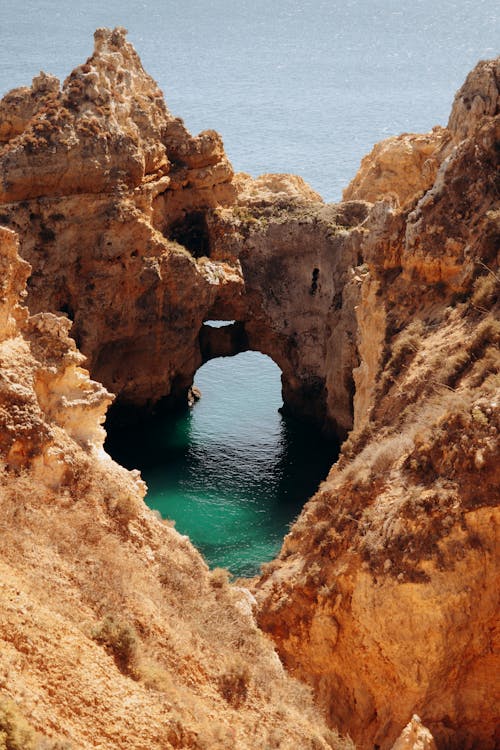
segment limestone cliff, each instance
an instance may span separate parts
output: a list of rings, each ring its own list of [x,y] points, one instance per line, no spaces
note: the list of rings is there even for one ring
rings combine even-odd
[[[87,358],[92,374],[116,394],[140,404],[156,401],[176,390],[185,392],[201,360],[196,340],[204,315],[229,288],[234,299],[242,283],[237,269],[198,260],[179,243],[185,241],[202,251],[204,242],[203,209],[232,200],[235,191],[231,183],[232,171],[217,133],[208,130],[194,139],[179,120],[168,112],[156,83],[146,74],[133,47],[126,42],[124,29],[96,31],[94,55],[70,75],[61,87],[55,78],[41,73],[30,88],[13,90],[0,103],[0,180],[0,221],[19,232],[22,255],[32,264],[28,301],[31,310],[61,312],[73,320],[73,335]],[[186,216],[194,216],[193,222],[186,228]]]
[[[497,748],[499,647],[498,636],[498,505],[500,494],[499,435],[500,355],[499,285],[500,213],[498,194],[500,123],[498,96],[500,60],[479,64],[456,97],[448,133],[439,137],[453,146],[439,168],[434,182],[411,200],[376,202],[363,225],[360,301],[356,308],[359,366],[355,368],[354,427],[337,464],[287,536],[280,557],[270,565],[256,587],[260,624],[274,636],[287,667],[312,685],[332,724],[348,730],[360,748],[388,748],[414,712],[430,729],[439,748]],[[399,192],[402,176],[394,169],[394,194]],[[386,173],[381,197],[385,199],[392,181]],[[360,180],[371,171],[365,159]],[[380,164],[380,148],[371,157]]]
[[[102,421],[110,398],[139,407],[185,398],[197,366],[211,357],[254,348],[272,356],[282,369],[285,406],[346,440],[340,460],[286,537],[281,554],[254,584],[259,625],[271,635],[288,670],[312,686],[329,725],[350,733],[360,748],[432,745],[432,737],[411,717],[417,712],[441,748],[495,748],[498,698],[497,586],[499,331],[499,60],[478,64],[456,96],[448,126],[423,136],[405,134],[375,147],[338,205],[327,206],[299,177],[233,175],[219,136],[210,130],[194,138],[170,112],[121,29],[96,31],[94,55],[62,84],[45,73],[0,101],[0,221],[19,233],[19,252],[31,264],[26,309],[17,303],[29,268],[17,258],[13,233],[2,230],[0,449],[4,466],[0,485],[5,543],[2,547],[2,689],[21,709],[1,703],[0,718],[23,711],[35,729],[69,738],[79,747],[284,747],[338,747],[296,684],[288,678],[252,617],[248,592],[229,585],[220,571],[211,575],[191,544],[144,507],[141,482],[102,453]],[[212,317],[236,321],[225,329],[209,329],[202,323]],[[70,333],[87,359],[89,378]]]
[[[146,508],[143,502],[144,486],[136,472],[129,473],[114,463],[102,450],[104,434],[101,424],[111,396],[81,368],[82,358],[68,334],[69,321],[44,312],[30,317],[19,301],[30,268],[18,258],[16,237],[10,230],[0,229],[0,258],[3,290],[0,312],[0,508],[2,536],[0,555],[0,741],[3,747],[27,750],[83,748],[252,748],[259,746],[320,749],[350,747],[324,726],[305,688],[286,676],[269,640],[258,630],[252,612],[252,597],[247,590],[229,585],[224,571],[211,572],[187,539]]]
[[[353,368],[357,363],[352,306],[342,304],[349,276],[358,259],[359,226],[368,211],[361,201],[332,209],[298,177],[267,175],[255,181],[242,174],[235,179],[218,135],[209,130],[194,138],[166,108],[158,88],[145,71],[122,29],[96,31],[94,55],[67,78],[61,89],[56,79],[42,73],[29,88],[13,90],[0,103],[0,133],[3,143],[0,153],[0,221],[19,233],[21,253],[32,265],[27,301],[32,312],[47,311],[66,314],[73,322],[72,333],[93,375],[124,403],[147,407],[164,399],[174,402],[185,399],[196,369],[210,356],[253,348],[269,354],[283,370],[283,391],[288,408],[344,438],[352,425]],[[237,321],[230,344],[218,341],[202,327],[205,320],[216,317]]]

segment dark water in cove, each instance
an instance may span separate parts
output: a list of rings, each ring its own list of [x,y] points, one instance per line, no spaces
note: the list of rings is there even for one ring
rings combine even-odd
[[[140,468],[149,488],[147,503],[166,517],[175,519],[177,529],[189,536],[211,565],[227,567],[235,575],[251,575],[258,572],[260,564],[271,559],[277,553],[290,523],[298,515],[304,502],[315,490],[336,458],[337,446],[322,439],[314,429],[280,414],[281,396],[280,370],[271,359],[257,352],[247,352],[238,356],[213,360],[198,370],[194,383],[202,390],[202,398],[193,408],[169,418],[158,418],[132,433],[111,433],[106,447],[112,455],[130,468]]]

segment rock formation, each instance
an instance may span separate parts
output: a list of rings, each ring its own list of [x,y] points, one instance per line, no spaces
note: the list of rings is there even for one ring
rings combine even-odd
[[[436,750],[436,746],[430,732],[422,724],[418,716],[414,715],[393,746],[391,750]]]
[[[0,102],[2,148],[0,152],[0,221],[19,232],[22,253],[32,266],[28,300],[31,311],[63,312],[73,320],[73,334],[94,375],[114,393],[140,404],[169,395],[172,389],[185,392],[201,360],[196,339],[205,314],[230,286],[233,299],[242,280],[234,270],[203,260],[199,262],[179,244],[161,233],[182,241],[187,230],[190,242],[201,250],[204,240],[202,209],[230,200],[235,192],[231,184],[232,172],[218,135],[210,130],[193,139],[180,121],[167,112],[160,90],[143,69],[133,47],[126,42],[123,29],[96,31],[94,55],[67,78],[61,90],[56,79],[41,73],[30,88],[14,90]],[[198,226],[185,229],[186,216],[199,218]]]
[[[286,674],[253,618],[250,594],[209,570],[189,542],[145,508],[141,480],[113,463],[102,450],[102,422],[111,397],[136,408],[186,399],[196,369],[206,359],[252,348],[270,355],[282,369],[285,406],[345,440],[340,460],[286,537],[281,553],[253,584],[259,626],[270,634],[287,669],[312,687],[329,725],[351,735],[360,749],[433,741],[411,719],[416,712],[441,748],[495,748],[498,717],[497,559],[499,340],[498,312],[500,212],[498,202],[499,60],[478,64],[456,96],[448,126],[423,136],[405,135],[376,146],[338,205],[326,205],[299,177],[233,175],[218,134],[208,130],[194,138],[170,112],[121,29],[96,31],[94,55],[62,84],[45,73],[0,101],[0,221],[20,236],[19,252],[31,264],[26,309],[17,301],[30,270],[17,256],[13,231],[0,232],[3,295],[0,304],[0,449],[3,465],[0,486],[5,543],[2,548],[1,690],[11,699],[0,704],[0,730],[25,716],[35,730],[72,740],[77,746],[148,747],[340,747],[342,742],[322,725],[308,698]],[[235,322],[219,330],[202,325],[213,317]],[[69,332],[87,359],[91,381]]]
[[[344,437],[352,426],[353,366],[357,365],[352,310],[343,310],[343,290],[357,261],[358,227],[368,212],[364,203],[354,202],[338,208],[324,206],[321,198],[298,177],[268,174],[255,181],[241,174],[235,180],[218,134],[208,130],[195,138],[167,110],[157,86],[144,71],[123,30],[96,32],[94,55],[68,77],[61,88],[55,78],[40,73],[30,88],[14,90],[0,102],[0,176],[0,222],[13,228],[20,236],[21,253],[33,268],[28,290],[29,310],[63,313],[73,321],[73,335],[93,376],[117,396],[120,403],[146,407],[165,399],[171,402],[185,401],[195,373],[206,357],[217,353],[217,343],[199,347],[204,321],[216,317],[237,321],[240,330],[231,353],[249,347],[269,354],[282,369],[284,397],[288,408],[315,421],[322,428]],[[304,254],[304,243],[312,249]]]
[[[280,555],[256,585],[260,624],[274,636],[281,656],[293,673],[311,683],[332,724],[348,731],[360,748],[389,747],[414,712],[419,714],[441,748],[497,747],[498,709],[498,502],[500,494],[499,433],[500,356],[499,283],[500,214],[498,196],[500,121],[498,103],[492,105],[491,80],[499,80],[499,61],[479,64],[455,99],[448,136],[456,142],[429,189],[402,208],[387,200],[375,203],[364,223],[360,252],[366,266],[362,276],[356,333],[360,364],[354,371],[354,428],[343,447],[341,458],[286,538]],[[488,106],[471,105],[469,119],[464,115],[466,102],[488,102]],[[477,81],[489,82],[480,95]],[[402,176],[395,174],[395,194]],[[366,160],[361,171],[370,174]]]
[[[0,622],[0,745],[27,750],[70,748],[222,748],[263,746],[320,749],[350,747],[324,726],[305,688],[286,675],[269,641],[256,627],[249,591],[229,584],[224,570],[211,572],[188,540],[146,508],[142,500],[145,488],[138,474],[118,467],[102,450],[104,432],[101,425],[110,395],[81,368],[82,358],[68,334],[71,323],[48,312],[30,316],[19,300],[30,268],[18,257],[16,237],[12,231],[0,228],[0,258],[3,290],[0,313],[0,503],[2,524]]]
[[[383,197],[403,206],[411,204],[416,196],[433,185],[439,166],[449,151],[451,137],[448,129],[437,127],[427,134],[405,134],[392,137],[375,145],[371,153],[362,160],[359,171],[349,185],[343,192],[343,201],[356,199],[375,202]]]

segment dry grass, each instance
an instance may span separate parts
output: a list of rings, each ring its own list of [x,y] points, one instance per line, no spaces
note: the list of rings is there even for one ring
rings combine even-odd
[[[247,698],[250,679],[250,670],[247,663],[241,659],[237,659],[228,665],[218,679],[220,693],[229,704],[235,708],[239,708],[244,703]]]
[[[104,646],[109,653],[111,653],[119,669],[126,674],[130,674],[134,672],[134,667],[137,657],[138,639],[134,628],[128,623],[112,614],[108,614],[92,629],[91,636],[96,642]]]
[[[14,701],[7,697],[0,695],[0,750],[72,750],[71,744],[66,741],[62,740],[47,739],[38,734],[24,716]]]
[[[95,469],[91,472],[73,462],[73,484],[60,491],[45,490],[27,473],[5,475],[0,483],[0,515],[3,531],[2,561],[16,569],[22,564],[23,575],[37,593],[36,604],[53,613],[57,623],[66,622],[84,643],[98,643],[113,659],[106,662],[106,675],[114,684],[126,679],[141,706],[157,702],[158,716],[168,717],[168,727],[161,736],[165,745],[212,750],[265,745],[271,731],[283,747],[326,748],[328,744],[317,727],[325,727],[308,694],[295,694],[294,682],[285,674],[267,637],[260,632],[249,613],[249,601],[240,588],[231,585],[227,570],[209,572],[188,541],[147,511],[140,502],[132,504],[133,512],[120,512],[117,507],[127,492],[116,477],[109,480]],[[224,714],[237,712],[236,739]],[[58,716],[58,694],[51,697],[50,715]],[[88,653],[101,664],[94,645],[87,645]],[[102,718],[97,711],[95,732]]]
[[[487,268],[487,274],[478,277],[474,283],[471,300],[471,304],[479,310],[483,312],[489,312],[494,305],[498,302],[500,287],[500,277],[491,270]]]
[[[215,589],[226,589],[229,583],[230,578],[230,574],[228,570],[223,568],[214,568],[210,573],[210,585]]]
[[[397,335],[393,341],[388,361],[381,378],[379,387],[382,395],[386,393],[392,383],[401,371],[403,367],[407,367],[421,346],[424,333],[424,326],[422,320],[418,319],[413,321]]]

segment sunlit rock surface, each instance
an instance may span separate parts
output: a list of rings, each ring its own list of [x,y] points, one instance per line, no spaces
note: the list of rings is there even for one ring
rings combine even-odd
[[[30,316],[20,302],[29,268],[18,256],[15,233],[0,227],[0,263],[2,271],[2,299],[0,305],[0,512],[2,535],[0,554],[0,739],[6,748],[18,747],[24,750],[110,747],[120,749],[251,747],[262,745],[346,750],[352,745],[327,729],[305,688],[287,676],[271,644],[256,627],[248,590],[229,585],[226,571],[210,571],[190,542],[143,505],[144,486],[137,472],[129,472],[115,464],[102,450],[104,412],[112,397],[81,368],[83,358],[68,335],[69,321],[47,312]]]
[[[499,59],[479,64],[457,96],[450,122],[460,122],[462,135],[439,168],[434,184],[404,207],[385,199],[374,204],[364,224],[360,252],[365,265],[356,312],[359,366],[354,369],[354,426],[340,459],[287,536],[278,559],[269,565],[256,587],[260,625],[274,636],[285,665],[312,685],[332,724],[348,731],[360,748],[389,748],[414,713],[418,713],[441,748],[496,748],[498,720],[498,553],[500,342],[498,253],[500,246],[500,217],[498,193],[500,119],[491,84],[499,79]],[[471,88],[470,101],[491,102],[486,106],[465,106]]]
[[[1,230],[3,291],[0,303],[2,515],[6,537],[2,550],[2,688],[13,703],[35,730],[72,740],[77,746],[150,747],[342,747],[314,712],[307,696],[288,678],[237,589],[219,573],[210,574],[191,544],[145,509],[141,480],[115,465],[102,451],[102,421],[110,399],[138,407],[185,400],[197,367],[211,356],[254,348],[270,355],[282,369],[285,407],[322,429],[347,438],[340,460],[292,528],[278,557],[252,585],[257,600],[256,621],[273,638],[285,668],[311,686],[328,725],[350,734],[359,748],[389,750],[416,713],[441,748],[495,748],[498,719],[498,609],[499,385],[498,252],[500,246],[498,60],[478,64],[456,96],[448,126],[425,135],[405,135],[377,145],[338,205],[326,205],[299,177],[233,175],[219,136],[211,130],[193,138],[170,112],[121,29],[96,31],[94,55],[63,82],[41,73],[30,88],[13,90],[0,103],[0,222],[18,232],[20,253],[33,269],[18,259],[14,233]],[[216,318],[236,321],[229,331],[202,338],[203,321]],[[28,274],[28,310],[17,302]]]

